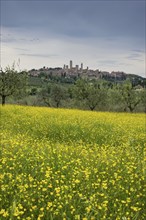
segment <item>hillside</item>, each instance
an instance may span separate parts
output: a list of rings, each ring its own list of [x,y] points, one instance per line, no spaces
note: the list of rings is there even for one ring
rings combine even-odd
[[[85,69],[83,69],[83,64],[81,64],[81,68],[79,68],[79,65],[75,65],[77,66],[75,67],[72,66],[72,61],[70,61],[70,67],[67,66],[69,65],[64,65],[63,69],[59,67],[53,68],[44,67],[39,69],[33,69],[29,71],[28,72],[29,76],[33,77],[37,77],[46,79],[46,81],[59,80],[57,81],[68,83],[73,83],[77,80],[81,78],[83,79],[94,80],[105,80],[118,83],[124,81],[128,79],[135,85],[139,85],[146,86],[146,78],[142,77],[138,75],[132,74],[128,74],[124,72],[120,71],[112,71],[111,73],[106,71],[98,70],[100,69],[93,70],[88,68],[88,67]]]

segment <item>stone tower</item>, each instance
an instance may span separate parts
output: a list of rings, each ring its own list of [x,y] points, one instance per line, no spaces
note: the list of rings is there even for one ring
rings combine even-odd
[[[71,59],[70,61],[70,69],[72,69],[73,65],[73,63]]]

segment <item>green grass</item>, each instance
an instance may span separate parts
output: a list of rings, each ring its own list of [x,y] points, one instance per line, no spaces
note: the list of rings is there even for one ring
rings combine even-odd
[[[92,219],[119,220],[143,220],[146,218],[145,209],[146,194],[145,189],[145,118],[145,114],[134,114],[99,112],[92,112],[76,110],[55,109],[32,107],[8,106],[1,108],[1,180],[0,207],[0,219],[49,220],[73,219],[82,220]]]

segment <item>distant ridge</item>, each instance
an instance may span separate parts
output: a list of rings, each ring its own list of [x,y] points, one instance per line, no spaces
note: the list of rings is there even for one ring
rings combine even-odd
[[[82,78],[90,80],[96,80],[103,79],[109,81],[116,82],[120,82],[124,81],[128,79],[134,84],[139,84],[143,86],[146,84],[146,78],[135,74],[126,73],[122,71],[111,71],[113,72],[104,71],[98,70],[100,69],[93,70],[87,67],[85,68],[83,68],[83,63],[81,63],[81,66],[77,65],[74,68],[73,63],[71,59],[69,65],[65,65],[65,63],[62,69],[61,67],[49,68],[44,66],[43,68],[37,69],[32,69],[28,71],[28,74],[33,77],[44,77],[47,79],[51,79],[54,77],[62,78],[67,79],[70,81],[70,79],[75,79]]]

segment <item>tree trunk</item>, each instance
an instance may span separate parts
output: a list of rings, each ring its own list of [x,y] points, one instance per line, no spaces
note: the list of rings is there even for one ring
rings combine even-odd
[[[90,108],[91,111],[95,110],[93,109],[95,108]]]
[[[59,108],[59,106],[60,102],[56,102],[56,107]]]
[[[89,106],[89,107],[92,112],[94,110],[96,106],[92,107],[94,106]]]
[[[134,109],[134,107],[132,107],[131,105],[129,106],[128,107],[131,113],[133,113]]]
[[[5,101],[6,97],[5,95],[2,95],[2,105],[5,105]]]

